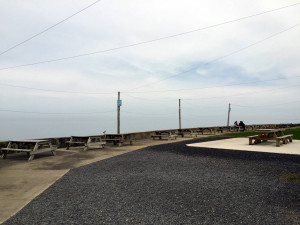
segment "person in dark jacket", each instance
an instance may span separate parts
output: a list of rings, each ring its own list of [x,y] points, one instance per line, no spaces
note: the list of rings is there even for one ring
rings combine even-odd
[[[239,125],[241,129],[241,131],[245,131],[245,127],[246,125],[242,122],[244,121],[240,121]]]

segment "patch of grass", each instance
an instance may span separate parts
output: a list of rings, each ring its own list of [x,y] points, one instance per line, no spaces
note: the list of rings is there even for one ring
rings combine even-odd
[[[249,132],[247,131],[248,132],[244,132],[228,133],[220,135],[214,136],[212,137],[246,137],[258,134],[258,132],[254,132],[254,131]],[[293,139],[296,140],[300,140],[300,128],[295,128],[293,129],[286,129],[284,132],[284,134],[293,134]]]
[[[293,139],[298,140],[300,140],[300,128],[295,128],[293,129],[288,129],[284,131],[284,134],[293,134]]]
[[[294,173],[284,174],[279,177],[280,181],[286,181],[298,183],[300,184],[300,172],[296,172],[298,173]]]
[[[248,132],[249,131],[245,132],[241,132],[233,133],[228,133],[220,135],[217,136],[232,137],[246,137],[258,134],[258,132],[253,132],[255,131]]]
[[[216,135],[210,136],[207,138],[223,137],[246,137],[258,134],[258,132],[250,131],[252,132],[241,132],[231,133],[227,133],[219,135]]]

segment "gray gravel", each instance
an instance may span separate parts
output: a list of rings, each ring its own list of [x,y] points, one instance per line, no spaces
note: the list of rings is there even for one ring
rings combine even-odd
[[[300,156],[261,153],[186,147],[184,144],[209,140],[197,140],[149,147],[88,165],[72,170],[35,199],[18,213],[3,224],[6,224],[127,224],[260,224],[300,224],[300,184],[278,180],[281,175],[300,171]]]

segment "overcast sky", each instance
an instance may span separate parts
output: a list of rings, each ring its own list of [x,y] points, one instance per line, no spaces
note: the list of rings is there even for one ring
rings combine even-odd
[[[270,123],[300,123],[299,113],[300,109],[300,3],[294,0],[229,0],[223,1],[175,0],[153,1],[139,0],[122,1],[118,0],[102,0],[60,24],[28,41],[6,52],[6,50],[63,20],[96,1],[65,0],[67,1],[47,0],[7,1],[1,0],[0,5],[0,61],[0,119],[1,129],[0,140],[20,138],[34,138],[100,134],[105,130],[111,133],[117,132],[117,92],[120,91],[123,102],[121,109],[121,132],[131,132],[164,129],[178,128],[178,99],[182,99],[182,127],[190,127],[226,125],[227,121],[228,103],[232,104],[230,123],[242,120],[247,124]],[[95,52],[99,53],[81,57],[45,63],[40,62],[48,61]],[[159,40],[158,39],[183,33],[193,31],[189,33]],[[254,15],[280,8],[282,9],[255,16]],[[137,45],[133,45],[151,40],[155,41]],[[228,23],[239,18],[243,19]]]

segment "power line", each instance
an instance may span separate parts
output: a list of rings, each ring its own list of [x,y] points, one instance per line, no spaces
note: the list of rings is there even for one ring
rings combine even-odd
[[[224,87],[240,85],[247,84],[255,83],[259,83],[271,81],[282,80],[294,78],[299,78],[300,76],[292,76],[294,77],[289,77],[272,79],[255,81],[238,83],[229,84],[212,86],[206,87],[197,88],[179,89],[167,90],[155,91],[151,91],[131,92],[121,92],[126,96],[142,100],[149,100],[149,99],[137,97],[130,95],[130,94],[151,93],[175,92],[187,91],[200,90],[213,88]],[[0,86],[7,86],[17,88],[33,90],[39,91],[52,92],[57,93],[78,94],[101,95],[109,95],[117,93],[115,92],[86,92],[72,91],[54,90],[48,89],[36,88],[18,85],[14,85],[5,83],[0,83]],[[186,100],[195,100],[193,99],[183,99]],[[203,99],[207,99],[205,98],[200,98]],[[229,97],[231,96],[226,96]],[[167,101],[169,100],[164,100]]]
[[[49,92],[66,93],[71,94],[82,94],[99,95],[114,94],[117,92],[87,92],[71,91],[54,90],[38,88],[35,88],[29,87],[17,85],[8,84],[4,83],[0,83],[0,86],[7,86],[17,88],[27,89],[32,90],[42,91]]]
[[[47,28],[30,37],[19,43],[15,45],[0,53],[0,55],[2,55],[7,52],[25,43],[42,34],[55,27],[69,19],[80,13],[94,5],[101,1],[102,0],[98,0],[80,10],[70,16],[69,16],[62,20]]]
[[[293,101],[281,103],[272,104],[268,105],[258,106],[248,106],[236,104],[231,104],[231,105],[240,107],[251,108],[262,108],[272,106],[283,105],[293,103],[300,102],[300,100],[296,100],[298,101]]]
[[[281,80],[283,79],[296,78],[300,77],[300,76],[296,76],[292,77],[288,77],[290,78],[284,77],[286,78],[280,78],[264,80],[255,81],[247,82],[238,83],[230,84],[215,86],[204,87],[198,88],[180,89],[167,90],[155,91],[143,91],[137,92],[139,91],[133,92],[122,92],[124,93],[128,93],[132,94],[139,93],[153,93],[170,92],[188,91],[194,90],[198,90],[214,88],[221,87],[233,86],[245,84],[258,83],[270,81]]]
[[[300,3],[300,2],[294,4],[274,9],[251,15],[235,19],[220,23],[200,28],[176,34],[158,38],[150,40],[122,46],[112,48],[98,51],[80,54],[66,57],[48,60],[19,65],[8,67],[0,68],[0,70],[4,70],[22,67],[31,66],[35,65],[48,63],[60,61],[77,58],[87,56],[103,53],[122,49],[140,45],[146,44],[163,40],[188,34],[208,29],[216,27],[235,22],[251,18],[257,16],[280,10],[299,5]]]
[[[173,115],[177,115],[177,113],[171,113],[159,114],[145,113],[133,112],[127,111],[123,111],[122,109],[122,112],[127,113],[140,115],[144,115],[147,116],[145,115],[152,116],[158,116]]]
[[[111,111],[95,112],[79,113],[69,113],[53,112],[44,112],[28,111],[12,110],[0,109],[0,112],[5,112],[16,113],[33,114],[39,114],[56,115],[65,115],[63,114],[70,115],[68,114],[77,115],[82,115],[93,114],[97,114],[108,113],[115,112],[115,110]]]
[[[271,35],[259,41],[255,42],[240,49],[234,51],[225,55],[218,57],[202,65],[203,66],[210,64],[228,57],[243,51],[251,47],[261,43],[276,36],[288,31],[300,25],[300,23],[286,29]],[[139,89],[153,84],[159,83],[166,80],[182,75],[195,70],[199,68],[199,66],[197,66],[185,71],[179,73],[174,75],[169,76],[157,81],[133,88],[122,92],[127,92],[133,90]]]
[[[255,94],[259,94],[264,92],[268,92],[277,90],[290,88],[293,87],[298,87],[300,84],[297,85],[294,85],[278,88],[261,91],[254,91],[239,93],[232,95],[211,97],[195,98],[191,99],[181,98],[181,100],[182,100],[186,103],[188,103],[184,101],[202,100],[207,99],[211,99],[226,98],[230,97],[243,95],[247,95],[251,94],[251,95]],[[172,100],[163,99],[149,99],[132,96],[127,94],[122,94],[128,97],[136,99],[142,101],[160,102],[169,102]],[[189,104],[193,106],[195,105],[193,104]],[[171,99],[173,100],[175,99]],[[177,98],[176,99],[177,101]]]
[[[273,91],[283,89],[294,87],[300,86],[299,84],[297,85],[293,85],[285,87],[272,89],[261,91],[253,91],[241,93],[236,94],[232,95],[225,96],[209,97],[202,98],[186,99],[181,99],[184,100],[195,100],[208,99],[225,98],[230,97],[243,95],[247,95],[252,94],[250,95],[256,94],[260,94],[260,93]]]

